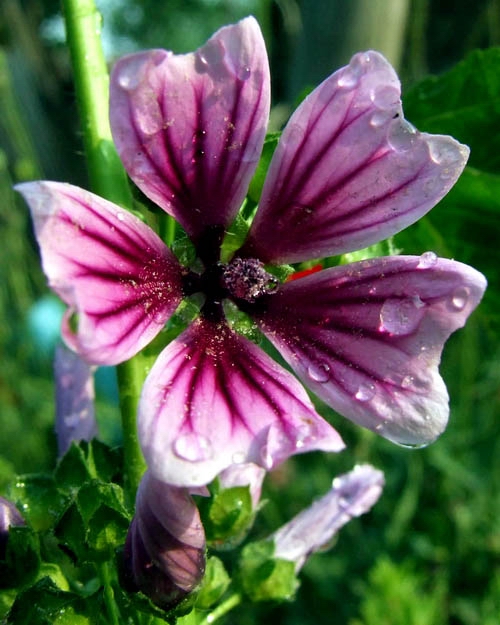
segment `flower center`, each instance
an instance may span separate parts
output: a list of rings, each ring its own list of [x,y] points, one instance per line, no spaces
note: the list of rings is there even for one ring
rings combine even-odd
[[[263,265],[259,260],[252,258],[235,258],[228,265],[219,262],[209,265],[201,275],[191,272],[184,277],[184,294],[189,295],[202,292],[205,296],[205,302],[201,312],[207,317],[220,319],[223,315],[222,308],[222,300],[229,297],[242,308],[246,308],[248,304],[254,304],[258,299],[275,291],[278,285],[278,279],[266,271]]]
[[[259,298],[272,292],[277,288],[278,284],[277,278],[266,272],[262,264],[259,260],[251,258],[244,259],[240,258],[235,258],[231,263],[225,266],[222,275],[222,281],[231,296],[235,299],[253,303]]]

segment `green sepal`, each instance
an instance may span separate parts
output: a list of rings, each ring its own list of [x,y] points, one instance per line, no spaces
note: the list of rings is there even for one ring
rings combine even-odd
[[[232,546],[239,542],[253,522],[254,514],[249,486],[240,486],[221,490],[216,490],[211,499],[200,500],[199,505],[208,544],[214,547],[223,547]]]
[[[290,561],[274,558],[274,542],[267,540],[248,544],[243,550],[239,566],[238,578],[245,593],[253,602],[268,601],[288,601],[293,599],[298,588],[299,584],[295,571],[295,564]]]
[[[202,610],[208,609],[219,601],[229,586],[231,580],[221,560],[215,556],[212,556],[207,559],[205,574],[195,602],[195,608]]]

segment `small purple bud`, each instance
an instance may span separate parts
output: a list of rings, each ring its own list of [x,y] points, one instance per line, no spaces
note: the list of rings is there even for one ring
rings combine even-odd
[[[10,526],[21,526],[25,525],[25,521],[15,506],[11,502],[0,496],[0,560],[5,559],[9,530]]]
[[[282,527],[271,537],[274,541],[275,547],[274,557],[295,562],[295,569],[297,573],[311,554],[319,550],[327,544],[343,525],[347,523],[354,517],[359,516],[369,511],[381,495],[384,483],[384,477],[382,472],[368,465],[357,465],[353,470],[334,479],[332,483],[332,489],[325,495],[295,517],[288,523]]]
[[[172,609],[198,586],[203,576],[205,568],[205,534],[200,519],[197,507],[186,489],[175,487],[160,481],[146,471],[139,487],[136,500],[136,513],[128,532],[124,555],[125,573],[124,586],[130,591],[140,591],[150,598],[153,603],[165,610]]]
[[[55,428],[58,444],[59,455],[62,456],[69,448],[73,441],[90,440],[97,435],[97,426],[94,414],[94,382],[93,375],[95,368],[90,366],[79,356],[62,345],[58,345],[55,352],[54,367],[56,394],[56,424]]]
[[[257,508],[261,494],[262,484],[267,471],[261,467],[252,463],[243,463],[239,464],[233,464],[219,474],[219,481],[221,489],[226,489],[243,486],[249,486],[250,494],[254,510]]]

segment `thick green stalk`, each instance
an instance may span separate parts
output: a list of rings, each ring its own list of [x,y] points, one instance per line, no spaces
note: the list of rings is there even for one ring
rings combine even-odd
[[[132,196],[123,167],[114,147],[109,122],[109,78],[101,42],[101,17],[95,5],[95,0],[62,0],[68,44],[72,62],[77,100],[82,123],[84,146],[92,191],[111,201],[126,207],[132,207]],[[140,365],[141,355],[121,365],[118,369],[125,463],[125,488],[129,501],[133,502],[138,484],[145,469],[145,464],[137,441],[136,411],[138,399],[144,376],[144,367]]]

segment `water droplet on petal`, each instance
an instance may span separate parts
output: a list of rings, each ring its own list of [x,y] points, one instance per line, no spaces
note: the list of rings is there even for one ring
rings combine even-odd
[[[355,398],[359,401],[364,402],[371,400],[374,396],[376,392],[376,386],[372,383],[362,383],[355,394]]]
[[[451,308],[456,311],[460,311],[464,309],[468,301],[469,297],[469,289],[466,287],[458,287],[454,292],[450,301]]]
[[[180,458],[192,462],[199,462],[209,460],[213,457],[213,450],[210,441],[203,436],[193,433],[181,434],[174,442],[173,447],[174,453]]]
[[[358,84],[359,78],[353,73],[346,70],[338,79],[337,83],[339,87],[347,90],[352,89]]]
[[[405,152],[411,149],[414,145],[418,137],[417,132],[413,125],[406,121],[398,118],[393,121],[390,126],[387,137],[388,142],[391,148],[397,152]]]
[[[307,444],[311,442],[315,437],[316,433],[316,429],[313,423],[305,422],[297,428],[296,439],[295,445],[296,449],[301,449]]]
[[[430,444],[429,442],[421,443],[408,443],[408,444],[395,441],[394,441],[397,446],[407,449],[415,450],[422,449],[426,447]]]
[[[245,453],[243,452],[235,452],[232,457],[232,460],[233,464],[242,464],[245,460]]]
[[[426,269],[434,267],[438,263],[438,258],[435,253],[431,251],[427,251],[420,256],[419,261],[417,265],[417,269]]]
[[[448,137],[430,137],[427,142],[429,149],[430,156],[433,162],[440,165],[451,166],[457,165],[461,159],[461,153],[457,149],[455,144],[450,142]]]
[[[326,363],[319,363],[315,364],[313,363],[307,368],[307,373],[312,382],[325,383],[329,380],[330,376],[330,366]]]
[[[378,128],[384,125],[392,118],[392,114],[390,112],[379,110],[372,114],[369,121],[370,125],[374,128]]]
[[[412,385],[414,380],[413,376],[409,375],[406,375],[402,378],[401,383],[401,387],[405,389],[407,389]]]
[[[124,65],[119,71],[117,79],[118,84],[121,88],[125,90],[130,91],[136,88],[140,82],[138,73],[135,63],[130,65]]]
[[[241,69],[238,76],[239,80],[245,81],[249,79],[251,74],[251,70],[250,67],[246,66],[242,68]]]
[[[122,212],[117,212],[116,216],[118,220],[124,222],[126,218],[124,213]]]
[[[386,332],[396,335],[405,335],[414,331],[420,322],[424,314],[423,307],[417,307],[413,298],[399,299],[386,299],[380,311],[380,320],[379,331]]]
[[[396,112],[395,109],[400,103],[400,97],[398,89],[394,86],[387,85],[381,86],[373,90],[370,97],[374,105],[378,108],[385,111],[392,111]]]

